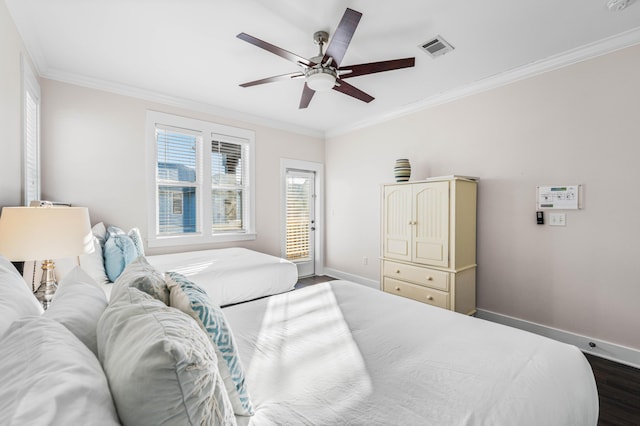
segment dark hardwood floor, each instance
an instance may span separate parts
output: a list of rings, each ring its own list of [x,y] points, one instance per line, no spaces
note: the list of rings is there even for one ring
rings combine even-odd
[[[599,426],[636,426],[640,425],[640,370],[632,367],[604,359],[593,355],[585,354],[593,370],[598,390],[600,407]]]
[[[640,426],[640,369],[621,364],[588,354],[584,354],[592,367],[599,395],[599,417],[598,426]],[[295,287],[296,289],[336,279],[328,276],[313,276],[299,279]]]
[[[295,289],[299,289],[311,285],[321,283],[328,281],[335,280],[335,278],[328,276],[324,275],[320,276],[314,276],[316,275],[308,277],[300,278],[294,287]]]

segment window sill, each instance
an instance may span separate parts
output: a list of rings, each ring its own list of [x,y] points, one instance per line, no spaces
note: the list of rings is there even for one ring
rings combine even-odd
[[[149,237],[148,242],[148,247],[153,248],[191,245],[219,243],[254,240],[258,237],[256,233],[239,233],[237,234],[223,234],[206,237],[202,235],[186,236],[154,237]]]

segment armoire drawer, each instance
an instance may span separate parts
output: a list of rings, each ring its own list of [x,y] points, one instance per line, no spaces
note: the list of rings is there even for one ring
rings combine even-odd
[[[446,309],[449,309],[449,293],[436,290],[422,286],[396,280],[388,277],[383,277],[383,290],[389,293],[398,295],[418,301]]]
[[[433,269],[423,267],[404,264],[385,260],[383,266],[383,276],[403,281],[408,281],[419,285],[426,286],[444,291],[449,291],[449,273]]]

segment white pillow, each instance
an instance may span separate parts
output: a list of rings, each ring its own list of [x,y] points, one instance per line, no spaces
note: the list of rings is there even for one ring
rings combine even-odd
[[[98,344],[100,360],[108,378],[114,401],[123,424],[143,426],[148,425],[236,425],[235,417],[222,380],[218,372],[216,355],[206,336],[192,319],[183,313],[162,303],[136,288],[126,287],[119,290],[117,298],[111,300],[98,325]]]
[[[103,252],[106,236],[106,229],[103,223],[101,222],[93,226],[92,230],[94,251],[89,254],[79,256],[79,262],[81,267],[99,284],[106,284],[110,282],[106,274],[104,263]]]
[[[96,357],[70,332],[62,325],[51,319],[41,316],[20,319],[14,323],[0,341],[0,375],[2,382],[0,389],[0,423],[10,425],[119,425],[118,418],[109,390],[108,382]]]
[[[209,337],[215,349],[218,360],[218,368],[221,374],[235,414],[245,416],[250,416],[254,414],[254,409],[246,386],[244,371],[237,351],[232,332],[220,307],[213,303],[204,290],[179,273],[169,272],[166,276],[170,292],[170,305],[178,309],[192,317]]]
[[[98,223],[92,227],[92,233],[98,240],[103,247],[107,237],[107,231],[105,226],[103,222]]]
[[[0,255],[0,337],[4,334],[14,320],[27,316],[34,315],[38,316],[42,314],[43,308],[14,266],[7,259]]]
[[[96,330],[98,321],[107,306],[107,298],[100,286],[80,267],[76,267],[69,273],[62,278],[50,306],[44,315],[53,319],[62,324],[84,343],[96,356],[98,356]]]
[[[140,256],[130,263],[127,266],[114,283],[111,291],[110,300],[117,298],[121,290],[131,287],[136,288],[148,294],[167,305],[169,305],[169,290],[163,276],[159,271],[149,264],[144,256]]]

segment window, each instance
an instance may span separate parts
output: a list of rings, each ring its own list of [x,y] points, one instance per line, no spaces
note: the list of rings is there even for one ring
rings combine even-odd
[[[149,216],[149,246],[160,246],[255,239],[254,223],[253,162],[254,138],[253,132],[242,129],[161,113],[148,111],[147,122],[153,164],[150,168],[154,174]]]
[[[31,68],[23,56],[21,59],[22,73],[23,105],[23,204],[28,206],[32,200],[40,200],[40,86]]]
[[[197,190],[200,185],[197,169],[197,152],[202,138],[198,132],[189,132],[184,129],[174,129],[156,123],[155,128],[156,151],[157,153],[155,166],[156,174],[158,205],[157,213],[158,227],[158,234],[167,236],[193,233],[197,232],[197,209],[196,204]],[[186,215],[184,211],[185,200],[187,204]],[[179,208],[175,206],[179,203]]]
[[[213,211],[212,210],[213,232],[236,232],[244,229],[243,216],[244,180],[243,165],[243,148],[241,144],[232,143],[213,140],[211,144],[212,203]]]

